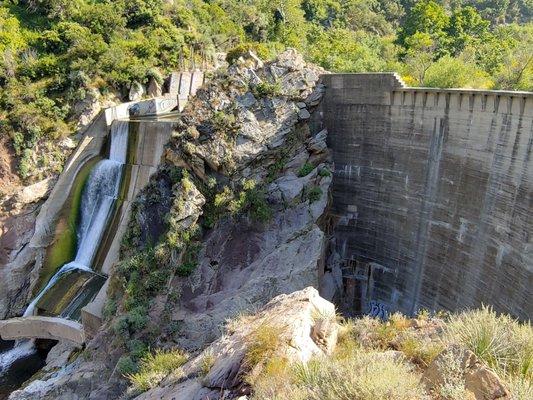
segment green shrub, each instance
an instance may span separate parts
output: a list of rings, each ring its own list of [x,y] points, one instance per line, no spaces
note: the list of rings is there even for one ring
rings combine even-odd
[[[130,356],[121,356],[118,361],[116,365],[116,370],[122,375],[126,376],[128,375],[136,372],[138,367],[136,363],[134,362]]]
[[[127,339],[129,336],[129,324],[127,316],[119,316],[114,322],[113,328],[116,335],[122,338],[123,339]]]
[[[109,298],[106,302],[103,311],[103,315],[106,320],[114,316],[117,310],[117,305],[115,300],[111,298]]]
[[[137,339],[133,339],[127,342],[127,346],[130,356],[136,359],[142,358],[146,353],[148,349],[148,346],[142,341]]]
[[[129,312],[127,316],[129,326],[131,331],[136,332],[141,330],[147,325],[148,319],[147,312],[146,308],[142,307],[143,306],[138,306]]]
[[[198,264],[198,255],[201,249],[201,245],[197,243],[190,243],[184,252],[182,262],[179,266],[176,271],[177,275],[184,277],[189,276],[196,268]]]
[[[274,97],[282,95],[283,91],[281,90],[283,89],[281,83],[277,82],[272,83],[265,81],[263,81],[251,87],[251,90],[255,97],[259,98],[263,98]]]
[[[321,198],[322,194],[323,193],[321,188],[317,186],[314,186],[308,190],[307,193],[307,198],[311,204],[312,203],[317,201]]]
[[[152,68],[148,70],[147,74],[147,78],[152,78],[158,83],[161,85],[164,83],[164,79],[159,69],[155,68]]]
[[[326,167],[322,167],[319,172],[319,176],[324,177],[330,177],[332,175],[330,170]]]
[[[213,114],[211,120],[211,124],[215,130],[223,135],[228,139],[234,139],[240,127],[236,120],[235,115],[229,112],[218,111]]]
[[[299,176],[297,177],[303,177],[309,175],[314,169],[315,168],[314,165],[306,162],[298,171],[297,175]]]

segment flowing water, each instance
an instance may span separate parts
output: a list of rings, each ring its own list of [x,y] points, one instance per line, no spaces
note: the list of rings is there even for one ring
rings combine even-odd
[[[76,270],[91,271],[92,263],[105,230],[110,219],[119,193],[123,167],[126,161],[128,136],[128,121],[117,121],[112,125],[110,154],[109,159],[102,160],[95,165],[91,172],[83,190],[80,206],[80,221],[77,231],[77,250],[75,259],[61,267],[52,277],[46,285],[28,306],[23,315],[25,317],[33,315],[36,305],[41,298],[63,275]],[[36,349],[32,340],[22,340],[16,342],[12,349],[0,353],[0,386],[2,376],[7,373],[9,368],[18,360],[35,355]]]

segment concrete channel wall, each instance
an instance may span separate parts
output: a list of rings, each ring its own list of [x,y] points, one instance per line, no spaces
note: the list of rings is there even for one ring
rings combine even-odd
[[[343,74],[323,76],[326,91],[322,111],[335,164],[333,192],[333,212],[336,216],[334,250],[343,273],[343,307],[356,314],[376,310],[414,312],[420,308],[454,310],[486,304],[523,319],[533,316],[533,281],[532,204],[533,166],[531,160],[533,137],[533,92],[515,92],[407,88],[395,74]]]
[[[100,273],[108,274],[114,264],[118,261],[120,242],[128,223],[131,203],[139,192],[148,182],[160,163],[165,145],[169,139],[174,126],[171,120],[158,121],[156,116],[176,109],[181,110],[204,82],[204,73],[200,71],[175,73],[170,76],[167,93],[163,96],[134,102],[123,103],[105,110],[100,113],[86,130],[74,152],[69,158],[49,197],[38,214],[34,232],[29,244],[15,261],[20,262],[19,258],[36,260],[35,272],[40,270],[48,248],[52,245],[55,239],[55,229],[62,209],[66,203],[77,175],[87,162],[103,154],[108,143],[111,126],[115,120],[152,116],[154,117],[130,122],[129,148],[125,176],[125,189],[119,201],[119,206],[111,223],[113,227],[107,230],[102,250],[97,255],[97,264],[94,269]],[[1,334],[9,331],[10,338],[37,337],[49,338],[52,327],[57,330],[53,334],[55,338],[68,338],[69,331],[62,328],[71,322],[61,318],[37,317],[1,321]],[[93,301],[81,310],[81,315],[83,330],[79,340],[83,341],[94,334],[101,324],[102,309],[106,299],[107,281],[102,287]],[[44,320],[50,327],[45,329]]]

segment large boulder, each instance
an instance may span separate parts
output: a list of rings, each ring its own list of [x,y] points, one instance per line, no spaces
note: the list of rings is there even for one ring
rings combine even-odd
[[[253,366],[246,362],[247,353],[254,342],[254,337],[259,330],[271,329],[275,335],[276,348],[270,356],[283,358],[291,362],[308,362],[312,357],[331,353],[336,345],[338,326],[335,320],[335,308],[333,304],[321,298],[315,288],[309,288],[289,294],[283,294],[274,298],[255,315],[244,317],[233,322],[231,328],[227,334],[210,345],[199,355],[184,365],[182,375],[190,379],[166,379],[157,387],[137,397],[138,400],[167,399],[212,400],[221,398],[219,394],[224,393],[230,398],[234,398],[238,389],[245,385],[244,377],[261,367],[261,363]],[[204,358],[209,355],[215,358],[206,374],[201,378]]]
[[[473,396],[475,400],[502,400],[511,399],[509,392],[496,373],[482,363],[473,352],[456,345],[453,345],[444,350],[428,367],[423,376],[423,380],[429,389],[436,390],[446,385],[453,384],[464,385],[465,392],[470,392]]]
[[[162,95],[162,87],[160,83],[153,77],[151,77],[149,81],[148,87],[147,90],[147,95],[150,97],[158,97]]]
[[[143,85],[138,82],[133,82],[130,88],[128,97],[130,101],[138,101],[142,99],[146,92],[146,91]]]

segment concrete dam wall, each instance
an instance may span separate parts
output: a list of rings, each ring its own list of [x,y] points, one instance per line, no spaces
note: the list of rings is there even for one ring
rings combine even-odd
[[[379,310],[412,313],[421,308],[454,310],[488,304],[522,319],[529,319],[533,314],[533,288],[532,197],[533,171],[531,157],[533,138],[533,93],[406,88],[395,74],[347,74],[325,76],[326,95],[323,104],[323,122],[329,130],[328,138],[335,164],[332,212],[335,218],[333,253],[343,276],[342,308],[355,314]]]

